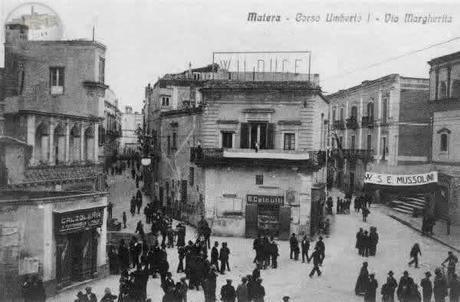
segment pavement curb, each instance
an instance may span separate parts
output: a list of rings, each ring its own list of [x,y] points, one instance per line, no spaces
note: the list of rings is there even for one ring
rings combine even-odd
[[[415,227],[410,223],[402,219],[391,214],[388,214],[388,216],[399,222],[404,225],[414,230],[423,235],[421,231],[420,229]],[[456,248],[440,239],[433,236],[428,235],[424,235],[426,237],[430,238],[435,241],[445,246],[450,248],[450,249],[454,250],[458,253],[460,253],[460,249]]]

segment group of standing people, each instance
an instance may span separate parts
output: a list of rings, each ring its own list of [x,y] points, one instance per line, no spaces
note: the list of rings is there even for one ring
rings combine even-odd
[[[356,242],[355,247],[358,251],[359,255],[364,257],[375,256],[377,251],[377,247],[379,239],[379,236],[376,227],[371,226],[369,231],[360,228],[356,235]]]
[[[259,233],[257,237],[253,242],[253,248],[256,253],[253,263],[260,266],[261,269],[266,269],[270,266],[275,269],[278,267],[278,261],[277,261],[279,254],[278,244],[274,240],[273,236],[268,237],[267,235],[262,237]]]

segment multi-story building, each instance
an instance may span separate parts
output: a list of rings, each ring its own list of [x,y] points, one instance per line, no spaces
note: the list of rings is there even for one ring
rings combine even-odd
[[[305,81],[292,80],[287,73],[277,82],[275,75],[264,75],[271,80],[245,80],[227,77],[220,79],[207,76],[210,66],[163,77],[155,85],[147,87],[148,131],[153,137],[158,168],[154,173],[153,195],[169,211],[195,225],[203,214],[210,222],[213,234],[243,236],[253,236],[259,232],[268,232],[285,239],[293,232],[304,234],[315,233],[320,215],[320,200],[324,195],[325,171],[321,170],[321,155],[318,151],[325,148],[326,129],[324,125],[328,112],[328,105],[316,83]]]
[[[139,148],[138,135],[137,133],[138,129],[143,129],[143,125],[144,115],[138,112],[133,112],[132,107],[126,105],[125,112],[122,113],[122,117],[121,128],[122,134],[120,143],[120,147],[123,154],[130,154],[134,153],[139,152]]]
[[[429,61],[430,69],[430,106],[433,114],[432,137],[432,149],[431,154],[432,162],[438,171],[438,191],[435,193],[436,197],[436,206],[434,210],[437,217],[444,219],[449,223],[459,225],[460,223],[460,154],[458,153],[460,141],[460,52],[459,52],[435,58]]]
[[[118,100],[115,94],[111,89],[107,89],[105,93],[104,102],[104,121],[103,125],[100,125],[99,136],[99,144],[103,149],[99,155],[100,161],[104,163],[106,166],[111,164],[111,160],[113,160],[114,156],[118,155],[119,151],[121,134],[121,116],[122,114],[118,107]]]
[[[5,136],[0,137],[0,186],[4,190],[0,195],[0,228],[9,228],[9,232],[0,232],[0,248],[5,248],[0,253],[0,265],[16,273],[9,276],[11,282],[17,285],[22,283],[25,274],[33,273],[41,276],[49,294],[55,293],[56,289],[106,273],[105,241],[106,237],[105,219],[106,215],[106,204],[104,175],[99,160],[99,128],[104,118],[104,111],[100,110],[105,91],[108,86],[104,84],[105,46],[95,41],[32,41],[28,39],[28,27],[20,24],[7,24],[5,29],[4,102]],[[11,262],[10,252],[14,253],[15,261]]]
[[[347,192],[363,191],[366,172],[386,174],[398,174],[404,171],[406,175],[420,169],[420,164],[428,163],[430,139],[430,114],[428,106],[429,83],[428,79],[404,77],[397,74],[392,74],[375,80],[365,81],[358,85],[345,90],[341,90],[327,97],[330,102],[330,131],[333,159],[332,180],[334,185]],[[378,198],[391,198],[384,186],[376,189],[380,193]]]

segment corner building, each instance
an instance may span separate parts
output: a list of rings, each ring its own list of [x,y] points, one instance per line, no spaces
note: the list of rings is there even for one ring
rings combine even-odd
[[[196,225],[203,214],[210,223],[213,234],[227,236],[241,236],[254,237],[260,232],[274,235],[286,240],[292,232],[309,235],[316,233],[321,211],[321,201],[324,197],[325,172],[322,168],[326,131],[324,123],[328,113],[328,104],[322,96],[320,88],[314,83],[305,81],[252,81],[230,80],[197,80],[208,77],[185,72],[178,78],[160,79],[153,87],[151,100],[157,104],[149,115],[154,122],[149,127],[158,143],[155,149],[158,160],[158,170],[154,178],[154,194],[163,206],[177,217]],[[158,119],[152,118],[160,115],[160,124],[156,124]]]

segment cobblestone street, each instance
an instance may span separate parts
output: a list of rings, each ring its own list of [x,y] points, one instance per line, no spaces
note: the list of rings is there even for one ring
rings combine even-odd
[[[313,265],[294,261],[289,259],[289,247],[287,241],[278,242],[280,254],[278,269],[269,269],[262,271],[263,284],[267,293],[266,301],[280,301],[284,295],[290,295],[293,301],[325,301],[330,302],[353,301],[361,301],[362,297],[356,297],[353,290],[360,267],[363,261],[369,261],[369,272],[375,272],[380,287],[389,270],[393,270],[398,279],[406,269],[418,283],[427,270],[433,271],[447,255],[448,248],[427,237],[422,237],[415,231],[387,216],[380,206],[373,206],[367,223],[362,222],[361,216],[354,213],[347,215],[335,215],[330,237],[325,239],[326,249],[326,259],[321,269],[323,273],[320,277],[309,278],[308,274]],[[252,261],[254,254],[252,247],[252,239],[223,237],[212,237],[211,241],[227,242],[231,251],[230,261],[231,271],[222,276],[218,277],[217,290],[219,294],[220,287],[225,284],[225,279],[230,278],[234,280],[234,285],[238,284],[241,277],[251,273],[254,268]],[[367,229],[371,226],[376,226],[380,236],[376,257],[363,258],[358,255],[355,247],[355,234],[359,227]],[[124,199],[129,198],[135,187],[132,180],[124,176],[116,176],[111,187],[111,199],[114,204],[114,214],[123,212]],[[106,278],[89,283],[98,297],[102,294],[105,287],[111,288],[114,293],[118,293],[118,282],[119,276],[110,276]],[[409,250],[416,241],[420,244],[422,253],[420,269],[408,268]],[[160,287],[160,280],[150,278],[148,284],[148,296],[154,301],[160,301],[163,293]],[[167,251],[173,279],[177,280],[184,275],[175,273],[178,263],[177,250],[170,247]],[[86,284],[62,293],[54,297],[49,301],[70,301],[78,291],[85,288]],[[188,296],[190,302],[197,302],[204,301],[203,291],[190,290]],[[133,230],[138,218],[137,214],[134,218],[129,219],[129,230]],[[193,239],[195,230],[191,227],[187,227],[187,239]]]

